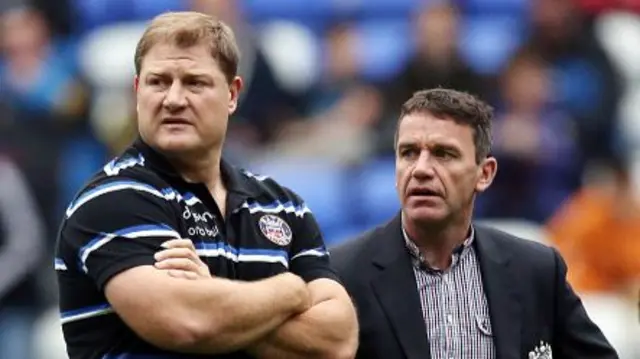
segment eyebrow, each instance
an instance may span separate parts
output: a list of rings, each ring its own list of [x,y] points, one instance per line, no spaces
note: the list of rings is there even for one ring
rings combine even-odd
[[[182,78],[183,77],[200,78],[205,78],[209,79],[213,77],[213,76],[205,72],[190,72],[186,71],[188,72],[183,72],[180,74]],[[169,72],[157,71],[149,71],[147,75],[148,76],[166,77],[170,77],[172,76]]]
[[[436,143],[430,144],[430,147],[441,148],[450,151],[460,152],[462,150],[456,144],[449,142],[438,142]],[[396,147],[400,150],[401,149],[405,149],[417,147],[417,145],[415,141],[410,141],[412,142],[399,142]]]

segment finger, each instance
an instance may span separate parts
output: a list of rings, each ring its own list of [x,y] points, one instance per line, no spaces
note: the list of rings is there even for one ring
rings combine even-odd
[[[180,258],[170,258],[155,263],[155,267],[159,269],[168,270],[179,270],[188,271],[196,273],[199,273],[200,269],[198,265],[197,265],[192,261],[188,259]]]
[[[195,252],[193,252],[185,248],[171,248],[155,253],[154,257],[157,261],[161,261],[170,258],[183,258],[191,260],[199,264],[203,264],[200,259]]]
[[[169,270],[168,269],[167,274],[172,277],[182,279],[194,280],[198,279],[198,275],[195,273],[187,271],[177,270]]]
[[[195,247],[193,243],[190,239],[173,239],[162,243],[162,245],[161,246],[165,248],[186,248],[191,250],[196,253],[196,251]]]

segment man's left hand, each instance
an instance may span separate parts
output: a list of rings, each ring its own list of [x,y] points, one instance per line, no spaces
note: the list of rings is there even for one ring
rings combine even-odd
[[[155,268],[166,271],[171,277],[193,280],[204,279],[208,279],[212,277],[209,268],[199,257],[192,241],[188,239],[174,239],[163,243],[162,245],[165,249],[156,253],[154,257],[156,259]]]

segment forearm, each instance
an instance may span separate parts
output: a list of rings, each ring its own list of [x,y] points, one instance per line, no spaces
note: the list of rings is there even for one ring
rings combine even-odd
[[[230,352],[241,349],[270,333],[291,317],[307,309],[309,305],[308,295],[301,279],[300,284],[290,275],[281,275],[255,282],[243,282],[214,278],[197,281],[189,281],[176,279],[164,280],[165,289],[144,301],[135,298],[125,299],[129,304],[120,302],[120,306],[113,306],[116,310],[140,336],[153,344],[166,349],[186,353],[196,353],[211,354]]]
[[[229,282],[230,286],[220,295],[211,315],[214,321],[211,328],[202,332],[202,336],[193,349],[200,353],[220,353],[241,349],[254,342],[261,339],[305,308],[303,296],[296,290],[289,287],[291,282],[281,277],[276,277],[257,282]],[[211,304],[202,303],[210,309]]]
[[[323,299],[305,312],[290,319],[272,333],[256,344],[250,351],[258,358],[275,358],[282,359],[305,358],[352,358],[357,348],[358,328],[356,314],[346,293]]]

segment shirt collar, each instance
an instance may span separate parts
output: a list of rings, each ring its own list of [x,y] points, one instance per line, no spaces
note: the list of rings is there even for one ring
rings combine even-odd
[[[431,270],[437,271],[437,269],[430,267],[423,255],[420,251],[418,247],[412,239],[408,235],[403,225],[402,230],[403,236],[407,249],[409,252],[415,265],[422,268],[427,268]],[[451,267],[455,266],[459,262],[459,258],[465,253],[466,253],[471,246],[474,240],[475,236],[475,231],[472,225],[469,230],[469,235],[462,244],[455,248],[452,254],[452,262]]]
[[[221,176],[226,186],[228,191],[244,195],[248,197],[258,197],[261,193],[259,188],[249,176],[248,174],[237,168],[222,158],[220,162],[220,166]],[[173,179],[185,182],[179,173],[166,157],[138,137],[132,147],[145,158],[145,164],[150,168],[163,175]]]

